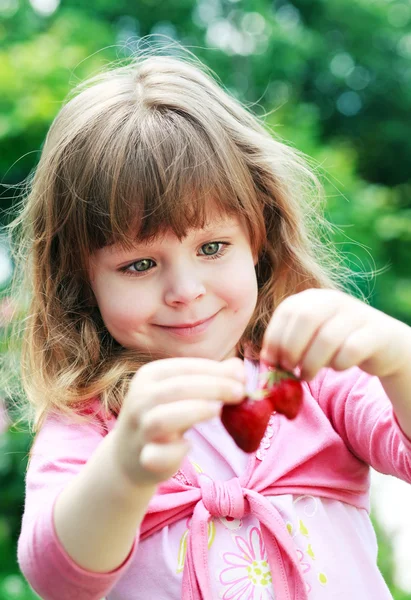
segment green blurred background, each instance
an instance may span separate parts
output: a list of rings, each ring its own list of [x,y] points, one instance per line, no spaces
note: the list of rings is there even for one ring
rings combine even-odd
[[[210,66],[230,92],[249,105],[260,116],[267,112],[266,123],[276,134],[313,158],[326,188],[326,214],[335,227],[333,241],[344,253],[347,264],[357,273],[379,271],[374,278],[358,278],[358,287],[369,299],[372,305],[411,325],[411,175],[411,0],[249,0],[114,0],[0,0],[0,192],[1,224],[7,223],[25,180],[35,166],[48,127],[71,87],[113,61],[124,60],[148,44],[161,47],[171,38],[179,41]],[[16,545],[23,503],[26,456],[31,439],[26,426],[10,427],[4,415],[0,440],[0,600],[27,600],[37,597],[24,582],[16,563]],[[0,340],[3,369],[15,369],[16,356],[11,347],[8,325],[15,306],[8,298],[11,264],[4,235],[0,233]],[[374,518],[380,545],[379,564],[396,600],[411,599],[395,582],[391,540]],[[10,395],[0,389],[6,412],[12,403]]]

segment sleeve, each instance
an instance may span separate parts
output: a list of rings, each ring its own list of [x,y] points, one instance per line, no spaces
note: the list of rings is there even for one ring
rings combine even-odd
[[[34,442],[26,478],[25,506],[18,546],[18,560],[20,568],[29,583],[43,600],[101,600],[116,583],[128,567],[136,550],[138,535],[136,534],[132,550],[126,560],[114,571],[107,573],[96,573],[88,571],[77,565],[67,553],[58,538],[54,527],[53,508],[58,495],[88,460],[107,432],[98,422],[88,422],[84,424],[70,423],[65,420],[54,417],[46,421]]]
[[[337,372],[331,369],[324,369],[322,374],[314,386],[313,393],[333,426],[353,454],[381,473],[392,475],[411,484],[411,441],[402,430],[395,416],[391,402],[378,377],[368,375],[356,366],[345,371]]]

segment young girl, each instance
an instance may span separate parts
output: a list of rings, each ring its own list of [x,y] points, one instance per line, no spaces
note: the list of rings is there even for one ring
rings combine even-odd
[[[386,599],[391,597],[376,564],[377,544],[369,516],[369,466],[411,482],[411,328],[343,292],[343,271],[328,247],[320,245],[322,223],[311,200],[317,183],[301,156],[271,136],[256,118],[220,87],[199,63],[177,57],[149,55],[136,58],[130,66],[113,69],[83,86],[61,110],[51,128],[21,217],[32,296],[23,354],[25,390],[36,411],[36,434],[27,475],[26,501],[18,552],[21,569],[41,598],[48,600],[227,599],[235,600]],[[237,403],[258,385],[259,371],[269,364],[293,370],[304,379],[304,406],[294,421],[273,413],[258,451],[249,455],[238,449],[219,419],[222,403]]]

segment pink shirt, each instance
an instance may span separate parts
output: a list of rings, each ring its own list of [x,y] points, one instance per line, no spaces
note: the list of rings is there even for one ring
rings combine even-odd
[[[411,443],[402,432],[393,414],[391,404],[378,379],[354,368],[344,372],[323,369],[312,382],[304,384],[304,407],[294,422],[274,413],[258,451],[250,456],[240,451],[217,418],[192,428],[186,435],[192,442],[192,450],[177,474],[159,487],[126,562],[112,573],[98,574],[84,570],[70,559],[57,539],[53,526],[52,513],[56,496],[87,461],[101,440],[115,425],[114,416],[86,425],[72,424],[63,419],[49,418],[37,438],[27,476],[26,504],[18,550],[20,567],[34,589],[44,600],[128,600],[154,598],[161,600],[221,598],[225,600],[331,600],[390,599],[390,594],[376,565],[377,548],[375,535],[369,517],[369,466],[411,482]],[[250,390],[257,385],[258,365],[246,360]]]

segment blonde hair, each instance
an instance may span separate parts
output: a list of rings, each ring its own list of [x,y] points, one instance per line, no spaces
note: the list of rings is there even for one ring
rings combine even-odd
[[[257,271],[259,293],[255,311],[237,347],[241,357],[247,346],[250,358],[258,359],[263,333],[276,306],[287,296],[311,287],[341,288],[348,271],[330,243],[324,243],[329,225],[321,214],[321,185],[301,154],[275,138],[262,121],[224,89],[196,57],[149,54],[135,56],[130,64],[108,70],[77,87],[52,123],[21,211],[12,228],[19,251],[20,270],[25,267],[21,281],[30,281],[30,301],[22,348],[22,373],[24,389],[35,411],[35,429],[39,428],[50,409],[75,414],[84,402],[98,396],[106,409],[118,414],[131,375],[144,363],[156,357],[124,349],[108,334],[92,296],[86,270],[91,252],[114,242],[128,247],[135,239],[146,240],[169,230],[181,239],[191,227],[204,226],[211,203],[223,214],[237,214],[244,220],[259,258]]]

